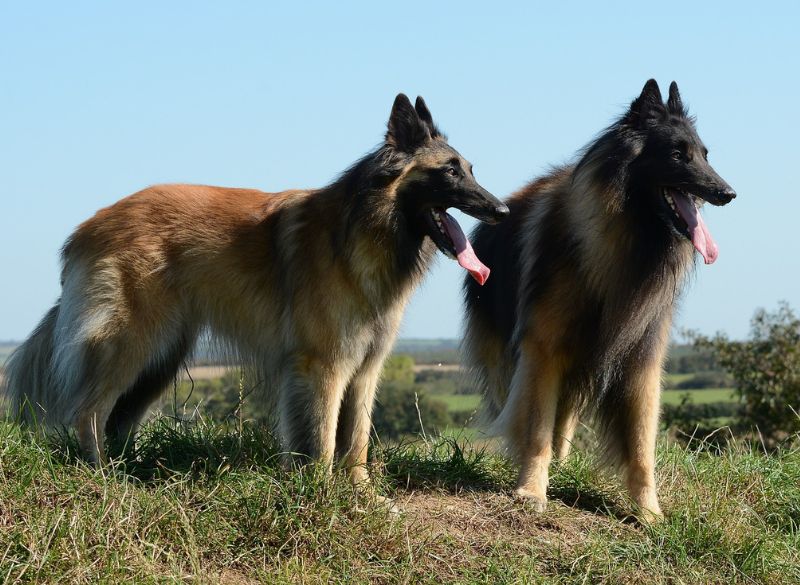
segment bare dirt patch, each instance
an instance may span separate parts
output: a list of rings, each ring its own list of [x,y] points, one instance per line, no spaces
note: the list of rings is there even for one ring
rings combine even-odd
[[[558,501],[551,501],[545,514],[536,513],[522,501],[508,494],[466,490],[456,494],[441,492],[412,492],[396,497],[397,504],[404,514],[410,530],[427,534],[427,545],[419,551],[422,563],[444,580],[457,579],[467,567],[502,559],[515,559],[545,574],[556,571],[561,559],[579,555],[580,550],[588,548],[593,533],[598,530],[629,531],[633,528],[603,515],[569,507]]]

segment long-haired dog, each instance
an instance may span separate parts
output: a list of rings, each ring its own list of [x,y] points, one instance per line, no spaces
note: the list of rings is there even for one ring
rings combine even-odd
[[[25,420],[76,428],[80,446],[95,463],[105,460],[104,437],[126,440],[177,372],[201,330],[209,329],[253,368],[275,402],[280,433],[286,450],[330,464],[338,453],[355,482],[364,479],[374,394],[384,360],[391,348],[407,301],[433,260],[437,248],[460,263],[482,284],[490,271],[478,260],[459,225],[445,210],[453,206],[482,221],[499,221],[509,209],[476,182],[469,163],[439,133],[422,98],[413,106],[403,93],[394,102],[384,143],[325,188],[268,194],[254,190],[167,184],[146,189],[103,209],[77,228],[63,247],[62,296],[7,364],[7,392],[17,413]]]
[[[560,459],[566,455],[580,414],[595,417],[608,455],[625,469],[628,491],[645,518],[661,515],[655,487],[654,455],[658,421],[661,375],[674,308],[698,251],[709,265],[719,252],[699,211],[704,202],[723,206],[735,197],[734,191],[710,166],[705,148],[673,82],[665,105],[656,82],[651,79],[623,116],[586,147],[576,164],[556,169],[522,189],[507,201],[512,213],[509,221],[497,226],[478,225],[472,238],[477,253],[493,268],[493,277],[484,289],[465,283],[467,311],[464,350],[485,393],[486,408],[521,464],[516,493],[531,500],[537,509],[545,508],[548,470],[553,454]]]

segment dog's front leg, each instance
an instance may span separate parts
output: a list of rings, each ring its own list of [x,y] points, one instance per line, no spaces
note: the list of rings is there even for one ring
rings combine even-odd
[[[646,521],[654,521],[662,516],[656,490],[655,473],[655,456],[659,417],[662,367],[668,345],[667,340],[670,328],[670,319],[665,319],[656,335],[662,336],[660,340],[652,345],[655,349],[633,363],[627,377],[623,416],[618,422],[621,426],[619,432],[624,438],[623,453],[628,491],[632,499],[639,509],[641,518]]]
[[[337,436],[337,453],[341,463],[347,470],[352,482],[356,485],[368,482],[367,459],[370,432],[372,427],[372,413],[376,391],[384,361],[390,350],[392,343],[386,343],[384,347],[369,353],[348,386],[340,412]]]
[[[347,378],[332,358],[304,355],[300,355],[282,376],[279,400],[279,426],[285,447],[293,460],[303,462],[314,459],[330,469],[333,461],[336,437],[336,427]]]
[[[635,373],[632,380],[633,386],[626,397],[625,413],[628,419],[622,422],[625,426],[625,434],[626,444],[624,449],[626,481],[630,496],[641,512],[641,519],[651,522],[662,516],[656,490],[655,473],[655,455],[659,416],[661,372],[660,361]]]

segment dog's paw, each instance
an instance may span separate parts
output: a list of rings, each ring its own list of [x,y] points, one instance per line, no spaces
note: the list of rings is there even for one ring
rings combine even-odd
[[[402,511],[401,509],[392,498],[376,494],[373,492],[366,492],[362,491],[359,495],[357,504],[355,510],[362,513],[366,512],[368,508],[377,509],[384,509],[390,514],[395,516],[400,515]],[[369,505],[365,505],[367,501],[371,501]]]
[[[377,495],[376,497],[376,501],[378,505],[384,507],[391,514],[395,515],[399,515],[402,510],[395,501],[391,498],[385,496]]]
[[[664,514],[658,507],[654,510],[639,507],[636,511],[636,517],[642,524],[651,525],[659,523],[664,520]]]
[[[518,499],[522,501],[525,507],[536,513],[542,513],[546,511],[547,505],[547,499],[540,496],[524,488],[516,488],[513,495]]]

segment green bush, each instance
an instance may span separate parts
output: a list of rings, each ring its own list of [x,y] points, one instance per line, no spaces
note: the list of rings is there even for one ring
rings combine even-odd
[[[743,404],[739,417],[742,426],[756,429],[758,434],[765,443],[772,445],[800,431],[800,321],[788,305],[782,302],[777,311],[771,313],[761,309],[756,312],[751,322],[750,340],[744,341],[732,341],[722,334],[709,338],[692,333],[696,347],[711,351],[717,363],[730,373]]]
[[[373,416],[373,426],[379,438],[384,439],[396,439],[404,436],[441,431],[451,424],[451,420],[444,403],[417,391],[413,386],[395,382],[383,383],[379,393]]]

